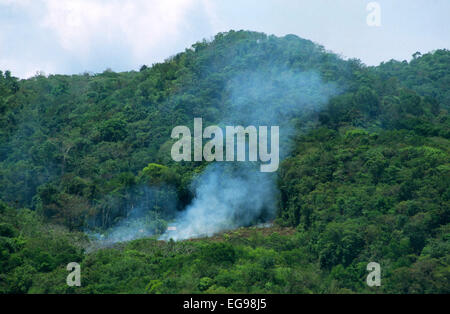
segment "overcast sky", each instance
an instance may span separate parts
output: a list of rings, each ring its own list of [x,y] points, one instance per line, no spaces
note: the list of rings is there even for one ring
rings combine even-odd
[[[376,13],[373,8],[367,8],[368,0],[0,0],[0,70],[10,69],[14,75],[23,78],[33,76],[38,70],[47,73],[78,74],[86,71],[101,72],[108,68],[117,71],[137,70],[143,64],[150,65],[182,51],[197,41],[214,36],[217,32],[242,29],[259,31],[280,36],[288,34],[294,34],[313,41],[347,58],[358,58],[368,65],[375,65],[393,58],[399,60],[408,60],[416,50],[422,53],[441,48],[450,49],[450,0],[378,0],[381,26],[370,26],[367,22],[367,15]]]

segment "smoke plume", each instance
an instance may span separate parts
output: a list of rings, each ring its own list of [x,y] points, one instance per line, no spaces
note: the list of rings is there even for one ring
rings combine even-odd
[[[162,235],[161,239],[171,239],[178,240],[212,235],[219,232],[266,221],[275,217],[277,199],[276,176],[272,173],[261,173],[255,163],[245,162],[217,162],[208,166],[206,170],[195,180],[192,187],[195,197],[191,204],[178,216],[172,228]],[[219,126],[247,126],[252,125],[257,126],[280,126],[280,158],[289,154],[291,148],[290,139],[299,125],[306,126],[310,123],[313,116],[328,102],[329,98],[337,94],[338,90],[335,84],[323,82],[319,75],[315,72],[296,72],[285,69],[277,69],[269,71],[259,71],[242,73],[229,82],[227,89],[229,96],[229,109]]]

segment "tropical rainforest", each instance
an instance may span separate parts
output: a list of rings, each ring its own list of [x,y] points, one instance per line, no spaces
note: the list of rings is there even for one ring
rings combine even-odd
[[[141,67],[139,71],[91,73],[75,75],[46,75],[40,72],[28,79],[18,79],[6,69],[0,72],[0,293],[450,293],[450,50],[414,54],[410,62],[393,60],[369,67],[355,59],[346,59],[313,42],[291,35],[279,37],[248,31],[230,31],[200,42],[161,63]],[[192,125],[194,117],[202,117],[205,124],[219,123],[234,109],[227,85],[237,77],[251,73],[276,73],[280,68],[295,73],[315,73],[325,83],[336,87],[336,92],[321,106],[302,115],[292,110],[282,118],[295,124],[289,152],[283,157],[275,179],[277,194],[274,216],[261,227],[259,221],[207,237],[163,241],[159,237],[196,196],[191,184],[208,166],[209,162],[175,162],[170,157],[172,129],[178,125]],[[141,211],[145,236],[103,245],[99,237],[128,217],[138,206]],[[279,105],[302,102],[300,95],[290,92],[268,98],[267,108],[276,114]],[[381,264],[381,286],[369,287],[366,283],[368,262]],[[72,262],[80,263],[82,286],[68,286],[66,265]],[[318,96],[311,90],[310,99]]]

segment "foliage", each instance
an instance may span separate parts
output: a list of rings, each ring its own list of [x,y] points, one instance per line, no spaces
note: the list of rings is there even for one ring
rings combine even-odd
[[[271,293],[450,293],[449,243],[450,153],[449,87],[450,51],[440,50],[422,55],[417,52],[411,62],[390,61],[375,67],[367,67],[356,60],[344,60],[320,46],[292,35],[277,37],[254,32],[232,31],[217,34],[212,41],[200,42],[162,63],[142,67],[138,72],[38,76],[19,81],[8,71],[0,73],[0,199],[0,293]],[[293,141],[294,151],[283,161],[278,174],[279,202],[276,226],[287,233],[251,228],[232,232],[209,239],[175,242],[146,238],[87,252],[88,239],[81,231],[92,227],[106,229],[139,208],[158,221],[158,231],[193,199],[190,182],[206,166],[204,162],[176,163],[170,159],[171,129],[178,125],[192,126],[193,117],[203,117],[205,123],[216,123],[233,110],[228,87],[234,78],[256,71],[268,73],[281,68],[294,72],[315,71],[326,82],[333,82],[342,92],[331,99],[324,108],[305,117],[287,116],[298,125]],[[370,288],[365,284],[366,264],[372,261],[380,262],[382,269],[382,286]],[[65,283],[68,262],[80,262],[82,271],[82,287],[68,287]],[[281,94],[272,109],[301,100]]]

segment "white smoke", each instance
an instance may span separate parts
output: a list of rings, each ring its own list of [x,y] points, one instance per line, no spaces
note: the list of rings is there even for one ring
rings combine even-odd
[[[177,240],[207,236],[211,236],[220,231],[232,229],[269,219],[273,217],[273,210],[276,204],[276,193],[272,174],[262,173],[250,165],[237,167],[229,163],[215,163],[206,169],[194,182],[194,187],[196,194],[195,199],[177,219],[173,226],[176,230],[167,231],[161,238],[165,240],[172,239]]]
[[[276,175],[269,173],[261,173],[254,163],[231,162],[217,162],[212,164],[195,180],[193,188],[195,197],[191,204],[177,218],[173,226],[177,230],[168,230],[159,238],[166,240],[171,238],[177,240],[214,235],[219,232],[270,220],[275,216],[277,200]],[[296,72],[278,69],[267,72],[259,71],[248,73],[243,73],[230,82],[228,88],[230,96],[229,105],[230,111],[223,120],[221,125],[240,125],[244,126],[255,125],[280,126],[280,156],[286,156],[290,150],[289,138],[293,134],[299,119],[310,117],[319,111],[337,91],[335,84],[329,83],[324,83],[316,72]]]

